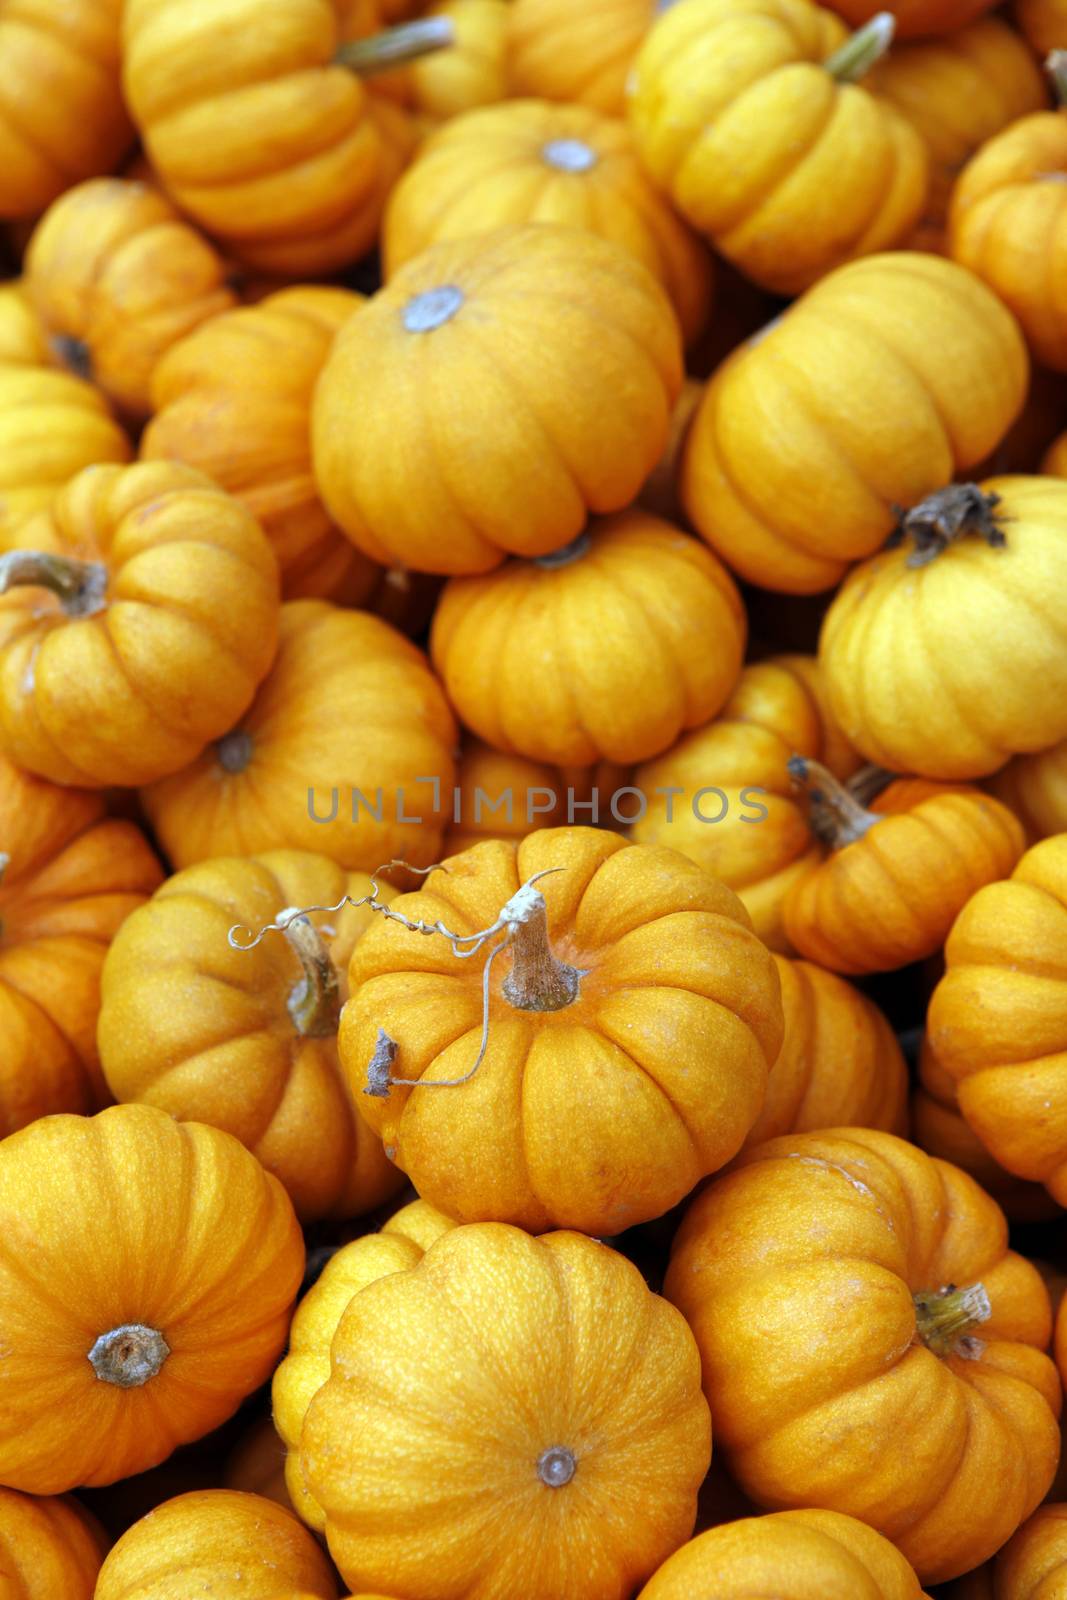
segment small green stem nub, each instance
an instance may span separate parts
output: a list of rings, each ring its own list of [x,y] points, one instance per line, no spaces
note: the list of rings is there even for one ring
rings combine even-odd
[[[951,1284],[934,1291],[921,1291],[914,1295],[917,1333],[920,1339],[934,1354],[943,1357],[953,1354],[974,1356],[976,1349],[968,1346],[973,1330],[988,1320],[991,1315],[991,1307],[987,1291],[980,1282],[961,1289]]]
[[[1046,57],[1044,67],[1052,83],[1060,108],[1067,107],[1067,49],[1055,49]]]
[[[841,84],[853,84],[859,82],[886,53],[895,34],[896,18],[891,12],[879,12],[822,63],[828,74]]]
[[[288,1010],[299,1033],[308,1038],[328,1037],[337,1033],[340,1011],[340,990],[338,974],[324,940],[306,914],[290,916],[282,931],[303,967],[303,975],[289,996]]]
[[[798,755],[792,755],[787,764],[790,776],[807,791],[809,802],[809,824],[812,831],[821,842],[836,850],[858,841],[880,820],[879,816],[867,810],[843,784],[822,764]]]
[[[40,587],[48,589],[57,596],[68,616],[72,618],[84,618],[105,608],[108,571],[102,563],[86,562],[34,550],[13,550],[0,557],[0,595],[16,587]]]
[[[339,47],[334,58],[335,64],[344,66],[365,77],[388,71],[430,53],[455,44],[455,29],[450,19],[443,17],[421,18],[363,38],[346,42]]]

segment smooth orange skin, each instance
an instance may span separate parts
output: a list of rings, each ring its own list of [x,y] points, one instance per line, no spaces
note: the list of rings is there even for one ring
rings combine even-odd
[[[639,1594],[638,1600],[695,1600],[698,1594],[714,1595],[715,1600],[751,1600],[751,1596],[773,1595],[776,1600],[923,1600],[919,1582],[912,1567],[890,1542],[858,1520],[829,1511],[794,1510],[732,1522],[704,1533],[671,1556]]]
[[[302,1236],[286,1192],[234,1138],[197,1123],[180,1124],[154,1108],[128,1105],[110,1108],[92,1119],[55,1115],[13,1134],[0,1145],[0,1213],[4,1241],[0,1258],[0,1333],[6,1354],[0,1400],[0,1482],[32,1493],[53,1495],[79,1485],[102,1486],[146,1469],[221,1423],[270,1374],[285,1343],[290,1311],[305,1265]],[[100,1335],[132,1321],[160,1330],[171,1351],[159,1372],[140,1387],[124,1388],[98,1380],[86,1356]]]
[[[503,100],[507,91],[507,33],[511,6],[504,0],[448,0],[430,8],[430,15],[447,17],[453,24],[455,42],[448,49],[437,51],[415,61],[410,70],[413,95],[417,110],[430,119],[450,119],[471,110]]]
[[[712,1183],[689,1208],[676,1240],[664,1291],[688,1318],[701,1348],[705,1389],[712,1406],[716,1444],[743,1490],[767,1510],[816,1505],[858,1517],[892,1540],[926,1583],[946,1581],[991,1555],[1040,1502],[1052,1481],[1059,1453],[1060,1382],[1045,1350],[1052,1327],[1048,1292],[1035,1268],[1008,1250],[1005,1216],[971,1178],[888,1133],[851,1128],[778,1138],[744,1153],[734,1170]],[[965,1285],[984,1283],[993,1313],[977,1330],[982,1348],[941,1358],[917,1340],[913,1293],[948,1284]]]
[[[1067,1066],[1067,968],[1063,956],[1067,914],[1067,836],[1057,835],[1030,848],[1008,881],[987,886],[971,899],[958,918],[945,946],[946,971],[932,998],[927,1022],[931,1043],[942,1066],[956,1083],[961,1113],[996,1160],[1017,1176],[1044,1183],[1058,1204],[1067,1205],[1067,1112],[1061,1087]]]
[[[1016,0],[1013,10],[1016,23],[1039,58],[1043,58],[1054,49],[1067,47],[1067,0]]]
[[[408,1595],[434,1594],[438,1600],[507,1600],[522,1592],[547,1600],[624,1600],[692,1530],[699,1487],[711,1457],[711,1438],[695,1343],[680,1316],[647,1287],[634,1266],[602,1243],[568,1231],[534,1239],[514,1227],[481,1223],[444,1233],[415,1267],[379,1278],[354,1295],[333,1339],[330,1378],[310,1403],[300,1449],[309,1486],[325,1510],[328,1546],[345,1579],[354,1589],[388,1583]],[[540,1481],[536,1465],[545,1449],[568,1448],[577,1462],[573,1484],[551,1489]]]
[[[1014,758],[986,781],[986,788],[1019,816],[1031,843],[1067,830],[1067,739],[1046,749]]]
[[[108,585],[102,609],[84,618],[70,618],[52,592],[31,586],[13,588],[0,599],[0,745],[15,763],[55,782],[97,787],[145,783],[181,769],[246,710],[275,653],[279,608],[277,562],[258,524],[245,508],[196,470],[174,462],[88,467],[65,487],[51,505],[19,529],[18,547],[105,565]]]
[[[285,1448],[270,1418],[262,1418],[244,1433],[227,1459],[223,1479],[223,1487],[262,1496],[292,1512],[294,1508],[285,1483]]]
[[[401,269],[340,332],[319,381],[313,409],[313,458],[320,494],[337,523],[371,559],[443,573],[483,573],[500,564],[506,554],[541,556],[563,547],[580,533],[590,512],[616,512],[631,502],[666,445],[672,406],[682,384],[681,338],[675,317],[661,284],[630,252],[592,232],[542,223],[502,228],[484,236],[440,242]],[[465,297],[453,316],[427,331],[410,331],[403,318],[416,297],[446,286]],[[421,463],[416,478],[410,473],[413,451]]]
[[[355,1216],[376,1208],[400,1187],[399,1177],[353,1104],[339,1068],[336,1035],[304,1038],[295,1026],[288,1002],[304,981],[301,962],[282,934],[268,934],[254,950],[233,950],[227,936],[236,925],[257,933],[288,907],[333,906],[347,894],[354,899],[368,896],[372,881],[364,874],[349,874],[326,858],[294,850],[218,859],[176,873],[124,925],[109,952],[102,979],[98,1040],[103,1073],[116,1100],[154,1105],[180,1119],[206,1122],[235,1136],[285,1185],[300,1221]],[[340,912],[312,914],[336,968],[344,975],[353,946],[374,915],[366,908],[344,907]]]
[[[159,191],[136,180],[98,177],[74,188],[53,203],[33,233],[26,252],[25,281],[33,303],[52,340],[73,339],[85,345],[94,382],[118,405],[138,418],[149,413],[152,372],[161,355],[197,325],[234,305],[237,298],[227,284],[227,266],[213,246],[190,226]]]
[[[631,251],[661,282],[672,301],[688,343],[700,334],[709,315],[712,284],[709,252],[674,212],[641,168],[625,125],[583,106],[522,99],[470,113],[449,123],[426,142],[391,195],[383,231],[384,258],[390,275],[411,258],[444,239],[460,239],[518,223],[546,222],[588,229]],[[550,154],[557,143],[580,146],[591,164],[574,171],[553,161]]]
[[[663,756],[638,768],[633,782],[648,797],[648,813],[633,824],[630,833],[638,843],[666,845],[679,850],[716,875],[739,895],[759,936],[773,950],[789,953],[782,910],[789,886],[818,860],[821,852],[808,827],[806,809],[786,768],[791,754],[798,753],[818,758],[843,780],[857,769],[861,761],[830,716],[818,665],[810,656],[784,655],[746,666],[731,697],[716,720],[683,738]],[[693,808],[700,790],[713,784],[727,796],[727,813],[719,823],[699,820]],[[714,793],[699,802],[701,816],[712,817],[722,810],[722,799]],[[684,793],[656,798],[656,791],[679,786]],[[758,815],[756,806],[766,807],[767,815],[758,821],[745,821]],[[743,804],[743,792],[762,790]]]
[[[329,1562],[314,1539],[291,1513],[264,1497],[223,1488],[189,1493],[165,1502],[132,1526],[114,1546],[102,1567],[94,1600],[187,1600],[198,1586],[214,1600],[277,1600],[288,1585],[318,1600],[335,1600],[338,1590]]]
[[[545,868],[563,868],[541,882],[554,954],[585,972],[577,999],[559,1011],[520,1011],[501,995],[510,958],[497,959],[491,971],[489,1047],[475,1077],[458,1088],[433,1091],[393,1087],[386,1098],[365,1097],[366,1071],[381,1027],[398,1045],[393,1075],[429,1081],[454,1078],[469,1069],[478,1052],[482,1027],[482,958],[461,961],[442,937],[421,938],[394,922],[374,925],[355,948],[339,1038],[341,1059],[357,1104],[422,1197],[460,1221],[501,1220],[537,1231],[557,1225],[605,1236],[661,1214],[736,1153],[761,1108],[768,1069],[782,1043],[782,1015],[777,974],[737,898],[711,875],[671,850],[634,846],[606,831],[577,827],[538,830],[517,846],[490,840],[451,860],[416,893],[399,897],[395,909],[466,933],[489,926],[522,883]]]
[[[0,218],[27,218],[35,216],[72,183],[111,170],[132,140],[132,131],[121,93],[119,27],[123,0],[68,0],[58,9],[53,0],[5,0],[0,6]]]
[[[314,388],[337,332],[362,304],[362,297],[339,287],[299,286],[269,295],[257,304],[215,317],[170,348],[155,368],[152,384],[153,417],[142,436],[141,458],[181,460],[207,473],[256,515],[278,558],[284,598],[336,598],[341,604],[362,605],[372,592],[380,570],[336,530],[319,498],[311,467],[310,412]]]
[[[1024,342],[1012,314],[971,274],[933,255],[900,252],[851,263],[824,279],[783,315],[740,346],[712,377],[688,435],[681,472],[681,495],[692,524],[735,572],[764,588],[792,593],[817,593],[839,582],[850,564],[880,549],[897,523],[900,506],[910,507],[984,459],[1022,410],[1030,370]]]
[[[633,510],[590,524],[591,545],[584,553],[560,566],[542,567],[535,561],[513,560],[484,577],[452,578],[441,595],[431,631],[431,657],[462,723],[496,748],[557,765],[590,765],[600,759],[623,765],[654,757],[719,711],[739,680],[747,630],[742,599],[727,569],[689,534],[642,511]]]
[[[1008,1542],[995,1559],[977,1572],[964,1577],[946,1591],[945,1600],[1057,1600],[1067,1579],[1067,1504],[1050,1502],[1039,1508]]]
[[[319,601],[301,600],[283,605],[277,661],[235,730],[251,736],[251,755],[242,771],[225,770],[215,744],[182,771],[142,792],[142,801],[171,863],[179,869],[213,857],[280,849],[302,849],[325,855],[347,869],[371,872],[397,856],[418,867],[436,861],[454,773],[455,721],[422,652],[379,618]],[[357,788],[375,810],[377,789],[382,791],[380,822],[361,804],[353,821],[352,791]],[[439,778],[442,809],[435,810],[431,777]],[[330,823],[331,788],[338,790],[337,817]],[[309,811],[308,790],[314,793],[315,822]]]
[[[102,796],[50,785],[0,761],[0,839],[9,860],[0,882],[0,1071],[0,1138],[44,1116],[61,1112],[88,1114],[109,1100],[99,1065],[96,1038],[101,971],[108,945],[127,915],[141,905],[162,880],[162,869],[139,830],[131,822],[106,818]]]
[[[109,1543],[97,1520],[73,1499],[32,1497],[0,1487],[0,1593],[11,1600],[93,1600],[97,1575]]]
[[[509,7],[507,62],[511,95],[581,103],[609,115],[620,116],[625,110],[626,85],[635,55],[656,15],[656,0],[589,0],[577,11],[571,0],[513,0]]]

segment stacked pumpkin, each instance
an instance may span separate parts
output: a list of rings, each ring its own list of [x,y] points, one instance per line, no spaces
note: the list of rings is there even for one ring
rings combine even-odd
[[[1067,151],[1067,9],[1033,0],[1003,18],[979,0],[834,0],[442,0],[0,0],[0,621],[0,1591],[32,1600],[508,1600],[913,1600],[1051,1596],[1067,1570],[1067,1486],[1058,1475],[1067,1339],[1062,1221],[1067,1192],[1067,308],[1058,270]]]

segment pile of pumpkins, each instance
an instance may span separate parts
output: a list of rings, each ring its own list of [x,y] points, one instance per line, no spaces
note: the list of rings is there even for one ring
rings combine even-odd
[[[19,1600],[785,1600],[1047,1600],[1067,1594],[1067,1474],[1059,1476],[1067,1320],[1067,0],[898,0],[493,0],[0,0],[0,1471],[0,1594]]]

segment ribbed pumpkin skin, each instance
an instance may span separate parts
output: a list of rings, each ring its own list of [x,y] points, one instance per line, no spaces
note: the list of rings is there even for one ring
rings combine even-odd
[[[1017,756],[987,780],[986,788],[1019,816],[1031,843],[1067,830],[1067,739],[1030,755]]]
[[[278,565],[251,513],[198,472],[175,462],[89,467],[68,483],[50,507],[19,529],[18,547],[106,567],[107,587],[102,606],[91,616],[70,618],[53,592],[31,586],[13,588],[0,599],[0,743],[14,762],[55,782],[100,787],[145,783],[181,768],[246,709],[275,652],[278,611]]]
[[[710,1432],[695,1343],[681,1318],[646,1286],[635,1266],[600,1242],[570,1232],[534,1239],[513,1227],[485,1224],[453,1229],[433,1244],[419,1265],[370,1283],[352,1299],[333,1340],[330,1378],[311,1403],[303,1430],[302,1457],[310,1488],[325,1509],[328,1546],[352,1588],[390,1584],[404,1593],[456,1600],[475,1593],[487,1600],[529,1593],[541,1600],[623,1600],[691,1532],[698,1488],[710,1461]],[[539,1475],[543,1453],[570,1452],[573,1478],[553,1487]],[[440,1470],[443,1439],[450,1468]]]
[[[109,1542],[100,1526],[77,1502],[63,1498],[37,1498],[0,1487],[0,1574],[5,1600],[89,1600],[93,1600],[96,1578]]]
[[[52,358],[45,332],[32,306],[23,280],[17,279],[0,284],[0,362],[33,366],[48,365]]]
[[[176,775],[143,791],[143,803],[170,860],[178,869],[213,857],[279,849],[303,849],[326,855],[348,869],[370,872],[397,856],[418,867],[437,860],[452,779],[456,726],[442,690],[419,649],[378,618],[318,601],[292,601],[282,607],[279,652],[273,668],[233,732]],[[431,777],[439,778],[444,810],[435,810]],[[353,791],[365,796],[353,821]],[[337,815],[329,822],[333,788],[337,789]],[[314,793],[313,821],[308,790]]]
[[[681,334],[663,288],[632,253],[589,231],[532,223],[438,244],[401,269],[341,331],[321,376],[313,408],[313,460],[321,495],[338,525],[372,559],[443,573],[486,573],[511,554],[537,557],[559,549],[580,534],[590,512],[618,511],[631,502],[666,445],[672,406],[682,384]],[[462,466],[477,443],[478,472]],[[410,474],[413,450],[421,462],[417,479]]]
[[[121,94],[119,28],[123,0],[68,0],[58,9],[53,0],[5,0],[0,7],[0,218],[34,217],[71,183],[112,169],[133,137]]]
[[[110,1483],[156,1465],[181,1443],[200,1437],[222,1422],[270,1373],[283,1346],[304,1263],[303,1240],[286,1192],[235,1139],[199,1124],[180,1124],[149,1106],[118,1106],[87,1119],[64,1115],[43,1119],[0,1144],[0,1212],[4,1241],[0,1258],[0,1332],[5,1350],[5,1382],[0,1398],[0,1482],[39,1495]],[[102,1335],[133,1323],[161,1332],[170,1352],[157,1373],[137,1387],[99,1380],[87,1356]]]
[[[642,511],[630,511],[590,524],[588,547],[560,565],[514,560],[484,576],[451,579],[441,595],[431,632],[431,656],[462,723],[498,749],[558,765],[589,765],[602,759],[623,765],[656,756],[687,730],[705,722],[720,709],[738,681],[744,650],[747,623],[740,595],[726,568],[687,533]]]
[[[518,846],[490,840],[453,859],[417,893],[397,898],[395,909],[466,933],[490,926],[523,882],[544,869],[562,868],[541,881],[553,954],[583,972],[577,998],[557,1011],[521,1010],[501,990],[514,958],[496,960],[491,977],[488,1051],[472,1080],[455,1089],[393,1088],[385,1099],[361,1095],[380,1027],[398,1044],[393,1074],[410,1079],[451,1079],[471,1069],[482,1032],[482,961],[457,959],[444,938],[423,939],[393,922],[378,922],[355,947],[339,1039],[343,1065],[361,1111],[424,1198],[460,1221],[501,1220],[535,1230],[560,1225],[607,1236],[667,1211],[703,1176],[734,1156],[760,1109],[768,1070],[782,1042],[778,976],[734,894],[675,851],[633,846],[608,832],[578,827],[533,832]]]
[[[997,1205],[966,1175],[887,1133],[850,1128],[779,1138],[744,1153],[734,1170],[715,1181],[692,1204],[677,1236],[664,1291],[689,1319],[702,1353],[705,1389],[712,1405],[716,1444],[743,1490],[767,1509],[819,1505],[859,1517],[892,1540],[926,1583],[947,1580],[993,1553],[1039,1503],[1052,1481],[1059,1452],[1060,1383],[1044,1350],[1052,1327],[1048,1294],[1035,1268],[1007,1249],[1007,1225]],[[919,1339],[913,1294],[981,1282],[992,1313],[977,1329],[981,1347],[941,1357]]]
[[[300,959],[282,934],[272,933],[251,951],[232,949],[227,936],[235,925],[258,932],[288,907],[335,905],[345,895],[365,897],[372,886],[365,874],[349,874],[326,858],[296,851],[281,851],[247,858],[221,858],[178,872],[124,925],[105,962],[98,1038],[103,1070],[114,1098],[154,1105],[179,1119],[206,1122],[236,1136],[284,1184],[302,1221],[359,1215],[384,1202],[399,1186],[398,1176],[353,1104],[338,1064],[336,1034],[302,1036],[288,1007],[305,979]],[[334,966],[344,975],[355,942],[374,913],[346,906],[336,914],[312,914]]]
[[[278,557],[284,598],[335,598],[343,604],[361,605],[373,590],[379,572],[333,525],[318,495],[311,467],[310,412],[314,387],[339,328],[362,306],[362,297],[343,289],[302,285],[270,295],[257,304],[217,316],[172,347],[155,368],[152,386],[153,416],[140,442],[142,459],[178,459],[205,472],[247,506],[260,523]]]
[[[946,1591],[945,1600],[1056,1600],[1067,1578],[1067,1504],[1050,1502],[1039,1508],[1008,1542],[1000,1553],[980,1570],[961,1579]]]
[[[588,229],[631,251],[660,281],[672,301],[687,341],[698,336],[707,319],[712,293],[709,255],[644,173],[624,124],[582,106],[523,99],[471,113],[448,124],[427,142],[393,192],[386,214],[383,243],[389,273],[442,239],[464,238],[516,223],[547,222]]]
[[[979,462],[994,448],[1021,410],[1027,387],[1028,359],[1013,316],[970,274],[935,256],[910,252],[878,256],[852,263],[823,279],[780,319],[746,342],[719,369],[708,386],[689,433],[682,465],[682,497],[692,524],[734,570],[764,588],[794,593],[817,593],[839,582],[849,565],[883,546],[900,513]]]
[[[577,11],[571,0],[512,0],[509,10],[507,65],[512,96],[531,96],[556,101],[576,102],[617,117],[625,110],[626,85],[635,55],[655,17],[657,0],[589,0]]]
[[[889,1541],[859,1521],[830,1511],[794,1510],[757,1518],[746,1518],[703,1533],[670,1557],[642,1590],[637,1600],[695,1600],[698,1593],[714,1594],[716,1600],[747,1600],[756,1595],[773,1594],[776,1600],[924,1600],[913,1568]]]
[[[89,1114],[108,1099],[98,1060],[96,1037],[101,972],[108,945],[123,921],[161,883],[162,870],[139,830],[129,821],[106,818],[103,798],[86,792],[59,788],[32,777],[0,760],[0,827],[8,862],[0,880],[0,1069],[0,1138],[44,1116],[61,1112]]]
[[[829,607],[818,648],[832,706],[844,730],[868,759],[891,770],[951,781],[989,775],[1012,755],[1047,748],[1067,735],[1067,659],[1062,648],[1067,612],[1067,482],[1033,476],[988,479],[980,488],[1001,498],[996,514],[1005,534],[1005,547],[995,548],[969,533],[918,570],[909,566],[909,541],[860,565],[849,576]]]
[[[1014,11],[1015,20],[1037,55],[1043,58],[1054,49],[1067,47],[1067,3],[1063,0],[1016,0]]]
[[[289,1586],[319,1600],[336,1600],[337,1587],[330,1565],[316,1541],[291,1513],[264,1497],[230,1490],[214,1489],[185,1494],[164,1503],[132,1526],[113,1547],[102,1568],[94,1600],[185,1600],[200,1590],[214,1600],[278,1600]]]
[[[451,20],[456,41],[450,48],[430,54],[412,63],[410,71],[413,96],[417,109],[431,119],[450,119],[481,106],[496,103],[506,96],[507,32],[511,7],[507,0],[447,0],[431,8],[431,14]]]

